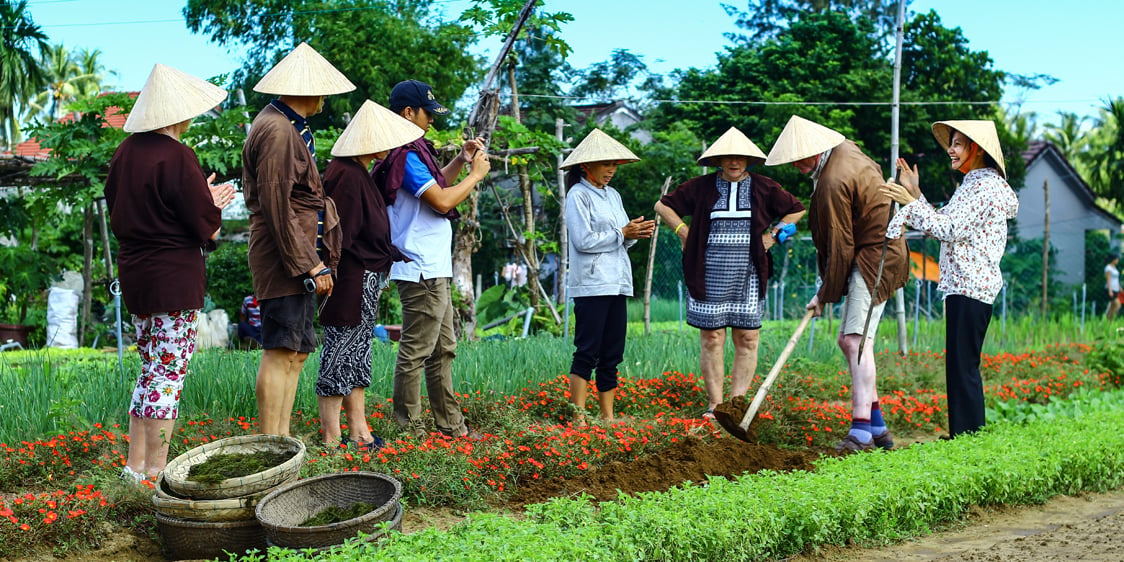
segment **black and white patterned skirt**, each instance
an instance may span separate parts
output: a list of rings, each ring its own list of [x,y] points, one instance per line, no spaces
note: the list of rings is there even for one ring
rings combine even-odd
[[[318,396],[346,396],[355,388],[371,386],[372,344],[377,318],[379,296],[386,282],[386,273],[363,272],[362,310],[360,323],[355,326],[323,326],[324,340],[320,357],[320,366],[315,391]]]

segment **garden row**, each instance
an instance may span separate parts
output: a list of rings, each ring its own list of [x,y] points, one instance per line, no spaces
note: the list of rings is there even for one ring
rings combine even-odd
[[[556,376],[508,394],[478,391],[461,395],[466,414],[487,433],[481,442],[455,441],[435,436],[422,440],[393,438],[397,431],[386,399],[369,404],[369,422],[377,433],[391,437],[386,448],[374,453],[317,448],[319,420],[301,410],[294,418],[294,429],[311,447],[303,476],[344,471],[369,470],[391,474],[402,481],[404,503],[478,509],[503,504],[521,491],[564,479],[573,480],[616,462],[630,463],[657,455],[687,440],[716,444],[731,438],[697,418],[706,400],[697,375],[668,372],[656,377],[622,379],[617,402],[622,411],[638,418],[632,423],[577,428],[562,422],[570,417],[565,376]],[[123,490],[116,476],[125,460],[124,427],[96,424],[93,430],[75,430],[40,439],[0,444],[0,551],[7,553],[30,552],[49,544],[60,550],[89,548],[99,542],[107,521],[149,533],[153,528],[148,494]],[[1041,351],[984,357],[989,419],[1032,419],[1068,407],[1070,394],[1095,396],[1119,386],[1119,375],[1107,372],[1119,346],[1054,346]],[[761,442],[815,449],[833,444],[849,424],[847,376],[834,365],[806,360],[792,361],[768,400],[764,415],[774,421],[758,436]],[[943,355],[925,352],[901,356],[884,352],[877,357],[885,394],[881,401],[896,434],[932,439],[944,418],[944,395],[934,389],[942,386]],[[172,455],[219,438],[256,432],[256,421],[251,417],[213,418],[204,414],[182,419],[172,443]],[[238,387],[239,372],[230,372],[226,378],[207,384]],[[59,385],[43,376],[36,376],[43,384]],[[96,382],[85,380],[87,394]],[[71,377],[81,377],[82,370],[69,372]],[[68,412],[59,405],[56,416]],[[239,393],[252,395],[248,386]]]
[[[1041,504],[1055,495],[1104,491],[1124,485],[1124,391],[1105,393],[1080,392],[1069,407],[1041,408],[1040,417],[1024,424],[1000,422],[975,435],[948,441],[935,441],[896,451],[822,460],[814,472],[760,473],[731,480],[713,478],[704,486],[684,486],[661,493],[649,493],[594,505],[588,497],[561,498],[527,508],[527,517],[519,519],[495,513],[473,513],[462,523],[445,532],[433,528],[409,535],[394,535],[382,544],[355,544],[318,560],[388,560],[413,559],[470,561],[579,559],[586,560],[763,560],[788,556],[823,545],[878,545],[928,533],[963,517],[972,506]],[[304,560],[303,554],[271,550],[269,560]],[[241,560],[265,560],[264,556],[250,555]]]

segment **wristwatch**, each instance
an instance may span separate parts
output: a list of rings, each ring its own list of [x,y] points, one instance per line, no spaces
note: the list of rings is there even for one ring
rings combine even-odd
[[[331,275],[332,271],[330,267],[325,267],[315,274],[304,279],[303,281],[306,291],[311,293],[316,291],[316,283],[315,278],[326,275]]]

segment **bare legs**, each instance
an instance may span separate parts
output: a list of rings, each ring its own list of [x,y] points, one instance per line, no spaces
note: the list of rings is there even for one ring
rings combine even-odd
[[[867,344],[864,348],[861,363],[858,362],[858,350],[862,335],[858,334],[842,334],[838,337],[837,342],[847,360],[852,379],[852,395],[853,419],[870,419],[872,403],[878,399],[876,388],[876,372],[873,347],[873,338],[868,338]]]
[[[348,396],[336,396],[318,397],[318,405],[321,422],[323,443],[328,446],[334,446],[339,443],[342,435],[340,413],[341,405],[346,416],[349,428],[349,440],[364,443],[370,442],[373,437],[365,417],[365,389],[357,386]]]
[[[586,425],[585,411],[588,394],[588,388],[589,382],[578,375],[570,374],[569,378],[570,400],[576,410],[574,421],[575,425]],[[606,391],[597,393],[598,404],[600,409],[599,419],[612,422],[615,418],[614,404],[616,388]]]
[[[134,417],[130,415],[129,428],[129,447],[126,466],[138,474],[143,474],[149,477],[156,477],[166,467],[169,444],[176,420],[172,419],[166,420]]]
[[[308,354],[282,348],[264,350],[258,372],[256,387],[258,407],[258,418],[261,434],[290,435],[290,420],[300,374]]]
[[[703,377],[708,397],[708,411],[714,408],[723,401],[723,391],[725,375],[724,364],[724,348],[726,336],[726,328],[712,330],[700,330],[700,370]],[[731,328],[735,352],[731,372],[731,396],[743,396],[747,393],[755,373],[758,359],[759,331]]]

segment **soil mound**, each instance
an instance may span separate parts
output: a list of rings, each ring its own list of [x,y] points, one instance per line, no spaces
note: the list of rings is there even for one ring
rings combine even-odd
[[[663,491],[685,482],[703,483],[707,476],[728,477],[767,469],[779,471],[812,470],[814,461],[820,457],[819,452],[786,450],[769,445],[747,443],[729,438],[703,440],[689,436],[679,443],[631,462],[614,462],[594,471],[571,478],[525,483],[510,502],[514,506],[543,502],[554,497],[586,493],[603,502],[617,499],[619,493],[628,494],[653,491]]]

